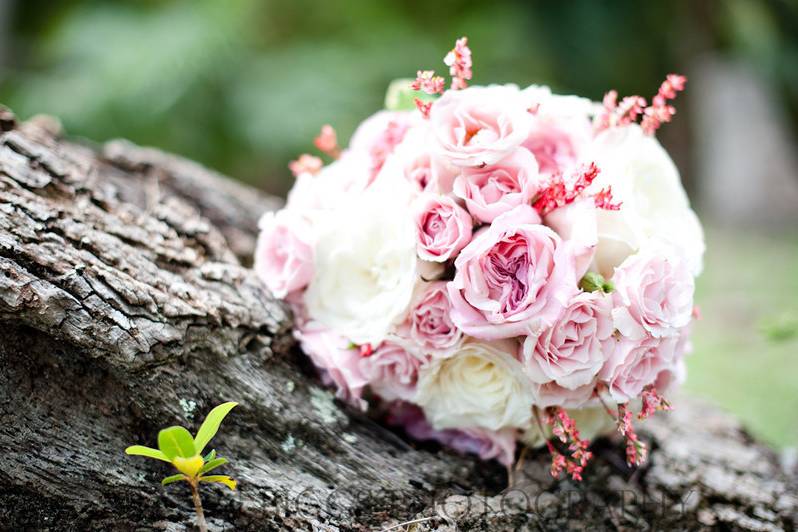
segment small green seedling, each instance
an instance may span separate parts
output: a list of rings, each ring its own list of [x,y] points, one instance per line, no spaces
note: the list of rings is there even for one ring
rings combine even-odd
[[[161,430],[158,435],[158,449],[137,445],[129,446],[125,452],[129,455],[143,456],[171,463],[180,473],[163,478],[161,484],[166,485],[185,480],[190,486],[197,516],[198,525],[201,532],[207,531],[198,488],[200,482],[223,484],[232,490],[236,489],[236,481],[226,475],[206,475],[212,470],[228,462],[227,458],[217,457],[214,449],[203,457],[202,453],[209,441],[215,436],[222,421],[238,403],[234,402],[226,402],[212,409],[193,438],[186,428],[179,426],[174,426]]]

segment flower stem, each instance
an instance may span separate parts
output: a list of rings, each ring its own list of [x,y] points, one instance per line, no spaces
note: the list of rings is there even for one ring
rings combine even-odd
[[[540,409],[536,406],[532,406],[533,417],[535,418],[536,424],[543,441],[547,441],[549,439],[544,428],[543,423],[541,418]]]
[[[607,403],[600,390],[596,389],[596,395],[604,408],[606,412],[616,423],[619,419],[619,413],[611,408]]]
[[[194,478],[189,483],[191,488],[192,496],[197,516],[197,525],[200,532],[207,532],[207,525],[205,519],[201,501],[198,488],[198,483]]]

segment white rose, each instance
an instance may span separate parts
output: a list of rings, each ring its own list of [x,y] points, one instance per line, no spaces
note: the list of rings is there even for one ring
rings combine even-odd
[[[394,322],[403,320],[418,278],[414,225],[405,201],[401,199],[400,194],[408,194],[406,190],[389,186],[373,187],[343,203],[320,224],[318,242],[315,252],[315,273],[305,294],[305,301],[309,315],[337,333],[358,344],[370,343],[375,345],[385,339]]]
[[[299,213],[312,221],[314,225],[323,221],[328,214],[336,209],[351,196],[362,192],[368,179],[370,162],[368,156],[362,153],[348,150],[343,153],[341,157],[323,168],[315,175],[307,173],[300,174],[297,178],[287,197],[286,209]]]
[[[494,430],[510,427],[524,427],[530,420],[533,401],[530,384],[524,375],[522,367],[515,356],[516,344],[512,341],[499,341],[488,343],[471,341],[464,344],[458,353],[449,358],[436,360],[420,370],[416,402],[422,407],[429,421],[435,429],[478,427]]]
[[[608,129],[598,135],[585,156],[585,160],[595,161],[601,171],[591,188],[595,192],[612,184],[614,202],[623,202],[619,211],[601,210],[597,211],[598,239],[593,267],[607,278],[612,276],[613,270],[651,238],[660,238],[672,243],[683,255],[694,275],[700,274],[705,246],[702,228],[690,206],[677,169],[669,155],[655,138],[644,134],[637,125]]]
[[[579,96],[554,94],[548,86],[542,85],[530,85],[521,91],[521,97],[527,107],[546,117],[564,117],[586,119],[596,111],[596,104],[589,99]]]

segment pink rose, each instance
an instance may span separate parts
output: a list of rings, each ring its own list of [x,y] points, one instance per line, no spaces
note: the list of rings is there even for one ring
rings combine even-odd
[[[419,348],[421,353],[435,357],[451,355],[463,342],[463,332],[455,326],[451,319],[451,304],[446,287],[445,280],[422,284],[411,302],[410,309],[407,319],[398,328],[398,334]]]
[[[515,457],[516,441],[518,434],[517,430],[508,428],[495,431],[479,428],[450,429],[440,430],[434,430],[425,417],[422,409],[415,405],[404,402],[395,402],[390,405],[387,422],[391,425],[403,428],[408,435],[419,441],[435,441],[449,447],[461,453],[476,454],[483,460],[495,459],[505,466],[511,466],[514,462]]]
[[[366,378],[371,389],[378,395],[386,400],[412,400],[415,395],[418,372],[421,361],[408,353],[405,349],[396,343],[384,342],[369,356],[361,357],[359,361],[360,373]]]
[[[421,192],[436,192],[442,194],[447,194],[452,191],[453,183],[455,177],[457,173],[456,169],[442,160],[429,153],[426,154],[422,153],[412,160],[410,160],[405,168],[405,173],[406,179],[412,183],[416,191]]]
[[[605,343],[613,332],[611,313],[612,305],[609,297],[596,292],[581,292],[573,298],[560,317],[549,327],[536,336],[528,336],[523,345],[523,356],[527,373],[533,382],[544,384],[552,381],[561,387],[570,390],[592,383],[605,361]]]
[[[591,138],[591,128],[590,121],[584,116],[577,118],[565,119],[558,117],[547,116],[543,105],[538,114],[533,117],[528,138],[521,145],[532,152],[538,164],[541,173],[551,175],[557,173],[565,173],[579,162],[580,158]]]
[[[461,174],[454,180],[453,193],[464,200],[469,211],[477,219],[483,222],[490,223],[498,216],[521,204],[528,204],[538,191],[540,182],[535,159],[529,151],[520,147],[507,157],[496,163],[482,168],[464,168]]]
[[[660,395],[667,396],[671,394],[676,388],[685,382],[687,369],[683,359],[678,359],[668,368],[659,373],[653,383],[654,388],[658,391]]]
[[[402,131],[402,138],[393,138],[393,146],[399,144],[407,131],[414,124],[420,122],[415,118],[415,113],[408,111],[391,111],[383,110],[375,113],[362,121],[352,135],[349,144],[349,149],[357,151],[369,152],[389,140],[387,136],[392,128],[399,127]]]
[[[424,125],[410,128],[402,142],[396,149],[390,158],[386,161],[383,172],[398,172],[410,183],[415,194],[424,192],[446,194],[451,192],[454,179],[459,169],[449,164],[442,158],[436,155],[431,151],[429,135],[429,128]]]
[[[429,153],[419,153],[414,157],[404,161],[403,172],[407,180],[413,185],[413,189],[417,192],[437,192],[437,181],[433,170],[432,155]]]
[[[594,398],[593,392],[594,392],[597,380],[595,380],[583,385],[572,389],[566,388],[553,381],[542,384],[536,385],[534,390],[535,396],[535,404],[540,408],[545,408],[551,406],[560,406],[564,408],[582,408],[594,405],[598,400]]]
[[[527,139],[522,145],[532,153],[538,164],[541,173],[552,174],[565,171],[577,162],[577,152],[570,134],[566,131],[555,126],[547,124],[542,124],[538,121],[533,121],[533,126]]]
[[[679,337],[666,337],[662,338],[646,337],[641,340],[633,340],[626,337],[618,337],[613,336],[607,344],[607,360],[599,375],[600,379],[608,384],[610,395],[619,403],[624,403],[638,397],[646,386],[655,382],[662,371],[674,368],[674,362],[676,358],[676,349],[679,343]]]
[[[521,144],[535,155],[541,174],[565,173],[579,161],[586,147],[592,139],[592,125],[589,117],[593,109],[593,105],[589,100],[573,96],[553,95],[547,87],[532,86],[521,92],[528,107],[533,110],[528,137]]]
[[[254,271],[276,298],[284,298],[289,293],[303,288],[308,285],[314,274],[313,235],[309,224],[306,219],[289,210],[281,210],[276,213],[270,212],[264,214],[259,223],[260,229],[254,260]]]
[[[438,152],[453,164],[461,167],[490,165],[497,162],[510,154],[527,138],[529,130],[529,115],[521,100],[517,88],[509,86],[492,86],[488,87],[472,87],[464,90],[448,91],[431,107],[430,123]]]
[[[674,359],[670,367],[660,372],[654,382],[653,385],[661,395],[667,395],[686,380],[686,366],[684,361],[684,357],[692,353],[692,344],[690,340],[691,324],[679,330],[678,339],[674,349]]]
[[[370,185],[377,177],[389,157],[403,140],[410,127],[417,121],[416,114],[408,111],[380,111],[362,122],[353,135],[349,145],[351,151],[367,154],[370,160],[368,172],[368,181],[366,186]]]
[[[361,356],[358,350],[352,347],[349,341],[326,328],[317,322],[306,322],[299,328],[295,328],[294,334],[300,344],[302,350],[309,356],[316,367],[322,371],[322,377],[325,384],[334,384],[337,389],[337,396],[365,410],[367,405],[361,398],[362,392],[369,379],[364,375],[360,367]]]
[[[434,262],[444,262],[453,257],[471,241],[473,222],[469,214],[451,198],[447,196],[425,195],[417,200],[415,207],[415,219],[417,234],[417,252],[420,258]]]
[[[676,251],[668,247],[650,246],[626,259],[615,271],[612,280],[615,286],[613,297],[614,304],[613,315],[615,326],[623,335],[633,340],[639,340],[648,335],[659,337],[678,335],[681,329],[689,323],[692,317],[694,287],[694,278],[687,264]]]
[[[495,459],[504,466],[509,467],[513,465],[515,461],[516,442],[518,435],[517,430],[510,428],[495,431],[475,427],[444,431],[443,442],[460,453],[475,454],[482,460]]]
[[[529,205],[522,205],[496,218],[490,226],[482,229],[462,251],[455,262],[456,271],[454,279],[447,286],[452,304],[452,320],[464,333],[483,339],[495,339],[539,333],[545,327],[553,324],[573,296],[577,293],[573,253],[554,231],[542,225],[536,212]]]

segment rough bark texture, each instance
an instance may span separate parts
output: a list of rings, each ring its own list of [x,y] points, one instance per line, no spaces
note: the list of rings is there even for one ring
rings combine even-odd
[[[56,121],[42,117],[20,125],[5,109],[0,117],[0,528],[77,530],[192,529],[193,511],[187,486],[160,487],[159,480],[170,472],[164,464],[122,454],[130,443],[154,445],[159,427],[180,423],[194,430],[206,411],[224,400],[240,401],[212,445],[233,461],[225,470],[241,481],[238,493],[208,487],[203,493],[209,524],[213,530],[280,529],[371,530],[419,519],[411,528],[449,530],[558,529],[568,525],[584,528],[702,528],[714,526],[760,530],[794,529],[798,520],[794,473],[784,473],[774,453],[750,439],[735,421],[706,406],[682,399],[675,414],[648,422],[644,434],[654,447],[648,467],[629,472],[617,442],[598,442],[597,457],[581,485],[550,479],[546,454],[532,454],[508,491],[503,469],[439,449],[408,443],[369,417],[339,404],[319,384],[290,339],[290,317],[245,267],[252,252],[258,215],[278,202],[183,159],[118,140],[97,149],[60,140]]]

